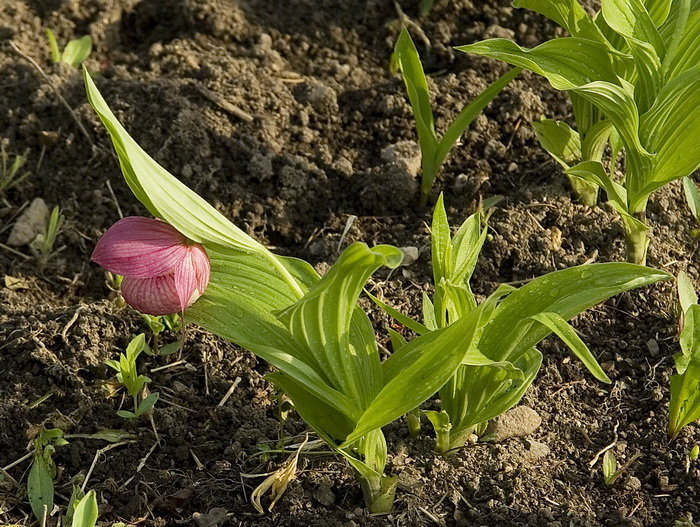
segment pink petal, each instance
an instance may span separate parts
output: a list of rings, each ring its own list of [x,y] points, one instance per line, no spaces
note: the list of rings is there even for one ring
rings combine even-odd
[[[143,313],[153,315],[166,315],[182,311],[180,300],[175,285],[175,276],[172,272],[165,275],[152,278],[124,278],[121,285],[121,291],[125,301],[135,309]]]
[[[188,253],[187,239],[173,227],[161,220],[138,217],[127,217],[114,224],[99,240],[93,252],[91,259],[109,271],[126,277],[139,278],[148,278],[166,274],[181,263]]]
[[[210,274],[210,266],[208,257],[203,247],[197,243],[189,247],[187,256],[175,269],[175,286],[180,300],[182,311],[184,310],[198,299],[207,287]]]

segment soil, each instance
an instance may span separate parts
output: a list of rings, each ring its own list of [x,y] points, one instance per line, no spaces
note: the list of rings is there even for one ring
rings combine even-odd
[[[22,206],[38,197],[61,208],[67,220],[56,245],[64,248],[41,266],[26,246],[0,249],[0,336],[0,468],[23,457],[36,426],[58,427],[73,438],[56,450],[58,506],[65,506],[74,476],[90,472],[88,486],[99,494],[100,524],[275,526],[307,525],[612,526],[668,526],[690,514],[700,519],[700,466],[687,459],[700,433],[693,423],[671,444],[666,435],[669,393],[678,324],[672,283],[665,283],[617,296],[573,321],[614,382],[610,387],[597,383],[555,338],[543,341],[544,365],[524,401],[543,421],[528,437],[473,444],[445,457],[434,453],[431,432],[412,440],[402,420],[385,427],[390,457],[387,471],[400,477],[394,512],[373,517],[365,511],[360,488],[344,461],[324,453],[301,455],[297,477],[271,513],[259,515],[250,503],[251,490],[263,479],[246,476],[279,469],[287,455],[259,453],[302,440],[307,427],[293,411],[280,426],[272,386],[263,378],[271,369],[252,354],[196,328],[190,329],[183,356],[146,357],[139,364],[161,396],[152,418],[162,442],[157,442],[148,419],[127,421],[115,414],[125,400],[106,397],[105,384],[113,375],[105,364],[147,327],[137,313],[122,307],[108,287],[105,272],[88,260],[98,237],[120,216],[146,213],[127,188],[104,130],[87,102],[79,71],[51,63],[44,28],[52,28],[61,43],[89,33],[95,49],[86,63],[116,115],[147,152],[247,232],[279,253],[305,258],[322,271],[338,257],[338,247],[356,241],[418,248],[418,260],[390,276],[382,270],[372,280],[394,305],[413,315],[431,277],[427,226],[432,210],[418,208],[414,122],[401,79],[388,70],[390,54],[402,23],[389,0],[121,0],[0,0],[0,138],[11,157],[27,152],[29,177],[3,195],[0,240],[4,244]],[[453,225],[463,222],[479,199],[502,194],[472,284],[477,295],[489,294],[499,283],[520,281],[589,261],[623,261],[622,229],[609,206],[590,209],[573,201],[561,170],[540,147],[528,123],[542,115],[567,118],[567,100],[536,76],[523,72],[474,123],[447,160],[431,198],[443,191]],[[419,18],[417,0],[402,0],[403,12],[420,26],[431,46],[416,38],[427,72],[440,132],[462,107],[505,70],[504,65],[455,52],[452,47],[489,37],[507,37],[529,47],[558,34],[553,25],[534,13],[511,8],[508,0],[438,0],[429,15]],[[698,244],[690,235],[694,223],[677,183],[653,194],[648,213],[652,239],[648,264],[675,273],[685,269],[697,282]],[[24,491],[29,465],[26,460],[8,469],[0,481],[0,522],[36,526]],[[612,442],[620,465],[636,458],[613,485],[605,485],[596,455]],[[79,436],[116,428],[133,433],[133,441],[105,451],[106,442]],[[386,338],[387,318],[373,310],[377,330]],[[399,163],[385,149],[398,144]],[[45,79],[26,58],[30,57],[47,73]]]

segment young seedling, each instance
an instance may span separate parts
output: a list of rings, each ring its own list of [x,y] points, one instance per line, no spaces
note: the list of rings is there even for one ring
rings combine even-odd
[[[398,248],[386,246],[369,247],[359,242],[348,247],[322,278],[307,262],[276,255],[248,236],[149,157],[126,132],[110,110],[87,72],[84,76],[90,102],[111,135],[127,182],[138,199],[156,216],[181,233],[187,244],[201,244],[212,264],[207,287],[191,306],[185,305],[187,319],[255,353],[278,370],[268,377],[289,395],[297,412],[329,446],[349,461],[360,482],[368,509],[373,513],[386,512],[392,508],[398,478],[384,476],[388,450],[381,428],[417,406],[443,386],[461,365],[492,364],[473,344],[490,305],[480,306],[447,328],[413,340],[382,363],[371,321],[356,302],[368,277],[381,266],[396,268],[404,256]],[[117,246],[112,257],[129,257],[130,251],[120,255]],[[168,280],[169,275],[157,275],[152,280]],[[145,301],[136,295],[133,302]],[[143,269],[142,277],[152,269]]]
[[[142,333],[132,339],[128,346],[125,353],[120,355],[119,360],[109,360],[105,363],[117,372],[116,377],[117,382],[126,389],[127,393],[133,398],[134,411],[120,410],[116,413],[121,417],[128,419],[136,418],[146,413],[154,406],[157,401],[159,396],[159,392],[149,393],[146,388],[146,384],[151,382],[150,378],[138,374],[137,370],[136,361],[141,352],[146,349],[145,335]]]
[[[62,230],[65,219],[61,212],[59,207],[55,206],[44,227],[43,232],[39,233],[35,239],[30,243],[30,249],[37,259],[39,267],[45,267],[52,258],[65,248],[65,245],[55,249],[56,239]]]
[[[78,39],[69,41],[61,53],[55,35],[52,30],[47,28],[46,33],[50,45],[52,61],[55,63],[61,62],[69,65],[75,68],[79,68],[88,57],[92,50],[92,39],[88,34]]]
[[[425,205],[435,180],[449,152],[475,118],[503,89],[509,82],[519,74],[521,68],[514,68],[497,80],[462,110],[440,140],[436,133],[427,80],[416,48],[407,29],[404,28],[398,38],[392,58],[392,65],[400,70],[408,93],[410,103],[413,110],[421,152],[422,176],[420,194],[420,206]]]
[[[696,148],[696,138],[700,131],[700,55],[697,41],[700,36],[700,4],[686,0],[654,2],[602,0],[600,13],[593,17],[575,0],[516,0],[513,6],[530,8],[548,17],[566,29],[571,36],[548,41],[532,49],[525,49],[506,39],[493,39],[456,48],[463,51],[502,60],[544,76],[555,89],[569,91],[575,108],[585,100],[585,107],[574,110],[578,118],[587,114],[596,153],[605,146],[606,134],[612,139],[614,155],[617,150],[618,136],[625,155],[625,171],[621,181],[614,177],[615,163],[608,170],[597,160],[586,159],[582,142],[582,161],[565,172],[594,184],[605,191],[609,202],[619,214],[624,228],[629,262],[645,264],[649,240],[647,236],[646,207],[650,195],[671,181],[688,176],[700,166],[700,149]]]
[[[17,185],[27,178],[31,174],[27,171],[22,171],[22,168],[25,164],[27,160],[26,154],[16,156],[10,164],[10,158],[3,142],[0,146],[0,195],[4,196],[5,192],[9,189]]]
[[[53,460],[53,455],[57,446],[62,446],[68,443],[63,437],[63,431],[59,429],[46,429],[42,427],[40,431],[32,442],[33,458],[27,481],[27,495],[34,515],[39,522],[44,522],[48,514],[52,512],[54,504],[54,481],[57,472],[57,468]]]
[[[175,334],[183,332],[182,317],[177,313],[166,315],[155,316],[141,313],[141,316],[147,324],[152,333],[153,337],[152,343],[143,350],[148,354],[165,356],[176,352],[182,347],[182,341],[179,340],[160,346],[160,336],[166,330]]]
[[[75,506],[70,527],[96,527],[98,515],[99,514],[95,490],[90,490],[87,494],[80,499]]]
[[[667,273],[631,264],[615,263],[585,265],[554,272],[535,279],[520,289],[501,284],[482,304],[478,304],[471,290],[469,282],[487,233],[482,227],[480,213],[470,216],[452,237],[441,195],[436,205],[431,229],[432,241],[432,258],[435,290],[432,300],[426,293],[423,298],[423,323],[413,320],[375,298],[375,302],[399,322],[423,337],[429,337],[453,327],[478,310],[482,311],[477,331],[472,344],[489,362],[462,365],[439,392],[442,410],[425,412],[434,427],[437,436],[436,451],[443,452],[461,447],[468,436],[487,421],[507,411],[519,401],[539,370],[543,356],[534,346],[551,333],[555,333],[600,382],[611,382],[585,344],[566,321],[588,308],[618,293],[671,277]],[[408,344],[392,334],[395,353]]]
[[[677,373],[671,377],[668,434],[672,441],[676,438],[684,426],[700,418],[700,309],[697,296],[690,280],[685,273],[681,272],[678,276],[677,283],[679,299],[682,311],[680,341],[681,351],[673,356]]]
[[[602,463],[602,469],[604,481],[606,485],[611,486],[615,482],[619,475],[618,470],[616,457],[615,456],[611,449],[605,452],[603,456]]]

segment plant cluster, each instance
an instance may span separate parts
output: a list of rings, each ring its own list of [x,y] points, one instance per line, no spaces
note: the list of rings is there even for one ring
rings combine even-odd
[[[436,429],[437,449],[442,452],[464,445],[466,435],[519,402],[539,369],[543,355],[534,347],[546,336],[555,332],[599,380],[610,382],[588,349],[567,321],[589,307],[620,292],[669,278],[668,273],[633,264],[609,263],[577,267],[548,274],[518,289],[504,284],[479,305],[468,284],[486,235],[480,212],[467,219],[453,237],[442,200],[438,201],[432,223],[432,251],[435,285],[434,297],[424,297],[422,322],[414,321],[375,298],[386,311],[418,335],[410,340],[392,331],[393,354],[381,362],[374,328],[357,301],[370,275],[382,266],[394,268],[402,262],[402,251],[386,244],[370,248],[362,243],[351,244],[321,278],[306,261],[276,255],[244,233],[149,157],[118,122],[87,73],[84,77],[90,102],[111,135],[127,182],[136,196],[158,220],[128,217],[111,228],[99,243],[92,258],[114,272],[124,272],[140,286],[127,288],[124,296],[130,304],[145,307],[152,316],[179,312],[190,321],[255,353],[277,369],[267,377],[288,396],[297,412],[333,450],[345,458],[354,469],[371,513],[391,510],[397,483],[396,477],[384,475],[388,448],[381,428],[406,413],[414,415],[422,403],[439,391],[443,410],[426,414]],[[133,255],[142,255],[135,264]],[[127,223],[134,228],[121,229]]]

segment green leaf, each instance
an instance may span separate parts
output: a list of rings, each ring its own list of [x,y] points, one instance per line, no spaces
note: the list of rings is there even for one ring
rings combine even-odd
[[[83,68],[83,73],[89,101],[107,129],[114,145],[127,183],[135,195],[148,209],[154,216],[162,218],[194,242],[203,243],[209,249],[208,243],[238,249],[245,252],[260,252],[265,251],[264,247],[233,225],[220,213],[199,196],[175,178],[143,151],[139,145],[132,139],[113,114],[95,85],[87,70]]]
[[[351,397],[361,408],[365,408],[374,397],[382,384],[381,369],[373,330],[368,322],[368,332],[353,334],[351,321],[356,317],[368,317],[357,306],[356,302],[369,276],[382,265],[395,268],[402,262],[403,254],[398,248],[382,245],[371,249],[362,243],[354,243],[344,251],[339,259],[324,276],[302,299],[282,311],[278,317],[286,326],[299,345],[306,348],[316,359],[319,373],[324,372],[330,386]]]
[[[647,11],[641,0],[605,0],[602,4],[601,12],[606,22],[613,30],[627,38],[629,43],[630,39],[648,43],[652,45],[658,57],[664,57],[665,47],[656,25]]]
[[[613,130],[612,124],[608,121],[599,121],[589,128],[584,137],[581,143],[582,159],[586,161],[601,161],[610,136]]]
[[[693,285],[688,276],[684,271],[681,271],[677,278],[677,286],[679,299],[683,313],[686,313],[693,304],[698,304],[698,297],[694,289]]]
[[[54,499],[54,486],[53,481],[49,467],[41,452],[40,450],[34,453],[32,465],[27,480],[27,491],[28,497],[33,513],[37,520],[41,521],[44,516],[45,508],[47,515],[51,513],[53,509]]]
[[[586,345],[566,321],[558,314],[545,312],[533,316],[532,318],[546,327],[558,336],[584,364],[587,368],[598,380],[609,384],[611,381],[602,369]]]
[[[671,394],[669,408],[669,424],[668,433],[672,440],[675,439],[683,427],[692,422],[700,419],[700,360],[695,356],[689,362],[683,374],[676,374],[671,376],[670,391]]]
[[[153,392],[155,393],[150,393],[147,397],[143,399],[139,405],[135,410],[135,414],[138,416],[143,414],[150,410],[154,406],[157,401],[159,397],[159,392]]]
[[[500,303],[491,321],[486,327],[479,343],[479,348],[483,354],[495,361],[510,360],[508,354],[512,342],[518,342],[518,349],[525,350],[532,348],[551,331],[540,325],[534,325],[524,334],[518,334],[517,327],[519,321],[544,312],[558,313],[564,320],[568,320],[588,308],[618,293],[672,278],[667,272],[627,263],[601,263],[574,267],[554,272],[538,278],[512,293]]]
[[[483,311],[480,307],[448,327],[431,332],[414,339],[389,357],[382,365],[384,385],[381,391],[365,411],[359,420],[355,429],[346,440],[346,444],[350,444],[369,431],[383,426],[418,406],[442,387],[462,362],[491,363],[473,345]]]
[[[451,259],[451,271],[448,277],[449,281],[457,285],[468,284],[478,260],[479,256],[488,233],[488,229],[485,226],[482,230],[480,219],[482,214],[478,212],[468,217],[456,233],[452,242]]]
[[[606,41],[600,30],[585,10],[577,0],[515,0],[512,5],[517,8],[527,8],[540,13],[557,23],[569,32],[572,36],[577,37],[585,38],[602,42]]]
[[[673,23],[669,28],[669,51],[664,60],[666,79],[670,80],[684,72],[699,65],[700,63],[700,46],[696,45],[700,38],[700,8],[689,14],[686,19],[679,16],[677,22],[682,27],[677,27]]]
[[[392,353],[397,351],[407,344],[407,340],[399,333],[391,328],[388,328],[392,349]]]
[[[627,204],[627,197],[625,188],[610,178],[602,165],[599,161],[585,161],[567,170],[566,174],[578,177],[596,184],[596,185],[605,190],[608,199],[617,210],[626,210]]]
[[[92,38],[88,35],[81,37],[81,38],[69,41],[64,50],[61,56],[61,61],[72,66],[72,67],[79,68],[82,63],[88,58],[92,50]]]
[[[119,410],[118,412],[117,410],[117,415],[125,419],[134,419],[138,417],[139,416],[135,413],[130,411],[124,410]]]
[[[541,118],[540,121],[533,121],[531,125],[536,134],[539,141],[542,146],[563,168],[568,169],[573,164],[581,160],[582,156],[582,149],[579,134],[563,121],[558,121],[549,119]]]
[[[128,345],[126,351],[126,358],[131,362],[135,362],[139,355],[143,350],[145,346],[145,334],[141,333],[132,339]]]
[[[450,228],[444,204],[444,200],[443,193],[440,194],[434,208],[431,227],[431,254],[434,280],[434,284],[439,284],[443,278],[449,276],[450,272],[451,259],[449,255],[451,240]]]
[[[51,57],[53,62],[56,63],[61,60],[61,53],[55,35],[51,29],[46,28],[46,32],[50,47],[51,51]]]
[[[667,21],[673,2],[672,0],[644,0],[644,5],[652,20],[655,26],[659,27]]]
[[[607,47],[602,43],[575,37],[568,37],[548,41],[532,49],[523,48],[511,41],[504,39],[492,39],[454,48],[460,51],[477,54],[504,61],[513,65],[530,70],[547,78],[554,88],[561,90],[573,89],[595,81],[605,81],[616,84],[620,81],[613,67]]]
[[[670,181],[688,176],[700,166],[700,150],[697,146],[697,137],[700,133],[700,67],[696,67],[676,77],[663,87],[652,107],[640,120],[640,135],[644,144],[650,152],[656,152],[653,170],[650,177],[641,182],[641,189],[637,192],[641,196],[646,195]]]
[[[616,479],[617,473],[617,464],[616,459],[614,455],[611,450],[607,450],[603,455],[602,466],[604,481],[606,485],[612,485]]]
[[[74,512],[71,527],[94,527],[96,524],[98,516],[98,508],[95,490],[90,490],[78,503]]]

